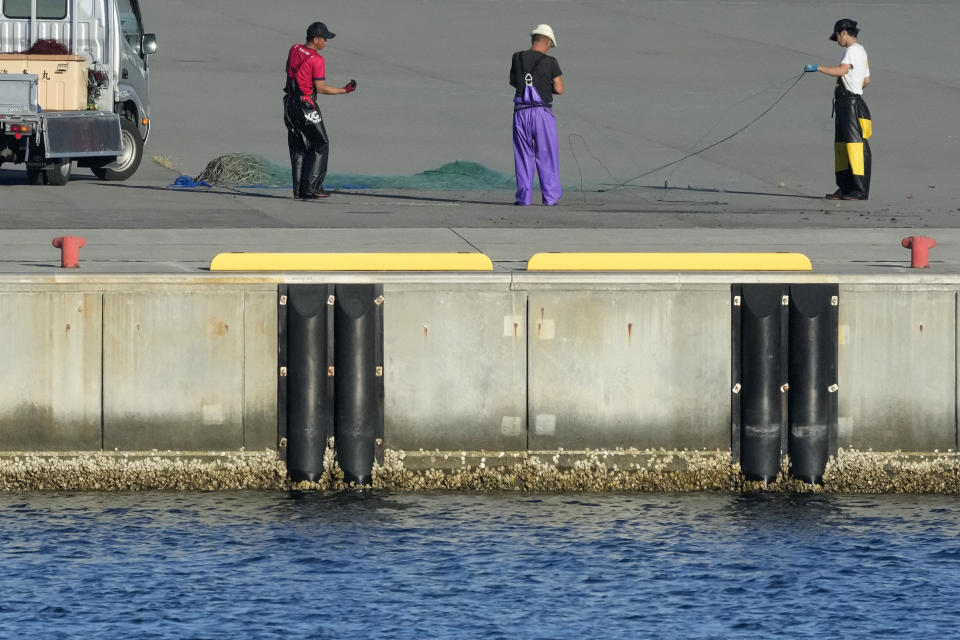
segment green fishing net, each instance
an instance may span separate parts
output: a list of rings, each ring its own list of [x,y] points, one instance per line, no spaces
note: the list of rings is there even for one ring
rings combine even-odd
[[[195,180],[204,181],[214,185],[232,187],[270,186],[282,186],[290,183],[290,170],[273,163],[263,157],[249,154],[227,154],[210,161]]]
[[[327,189],[443,190],[467,190],[510,189],[515,188],[514,176],[500,173],[477,163],[464,161],[455,161],[434,169],[411,175],[328,174],[324,184]],[[261,156],[246,154],[227,154],[211,161],[196,179],[220,186],[237,187],[281,187],[290,185],[291,176],[289,167],[276,164]]]

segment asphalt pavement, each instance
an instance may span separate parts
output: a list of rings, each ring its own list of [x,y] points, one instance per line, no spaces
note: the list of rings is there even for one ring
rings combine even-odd
[[[82,273],[201,272],[219,251],[484,251],[501,270],[520,268],[537,251],[803,251],[822,273],[908,273],[909,253],[898,244],[904,236],[922,234],[937,238],[929,273],[960,274],[960,190],[957,179],[960,72],[955,62],[955,25],[960,23],[960,6],[952,1],[827,3],[811,0],[528,1],[524,0],[360,0],[322,8],[302,0],[286,1],[281,8],[249,0],[144,3],[146,28],[158,34],[159,53],[152,58],[153,129],[140,172],[126,183],[102,183],[80,168],[66,187],[30,187],[21,167],[0,167],[0,273],[48,273],[59,269],[51,238],[66,234],[83,235]],[[337,35],[325,52],[330,84],[357,78],[357,93],[325,98],[322,106],[332,141],[331,173],[408,176],[456,160],[476,162],[506,174],[512,173],[510,88],[507,83],[510,53],[527,45],[529,28],[541,21],[553,24],[567,92],[556,100],[565,195],[559,207],[513,207],[511,191],[341,191],[319,204],[294,202],[285,189],[174,190],[168,187],[181,172],[195,177],[209,161],[225,153],[254,153],[282,165],[287,156],[280,106],[285,52],[312,20],[324,20]],[[830,202],[821,197],[833,189],[831,78],[809,73],[764,117],[728,142],[664,170],[633,179],[733,133],[773,104],[810,63],[837,64],[842,51],[826,37],[840,16],[859,20],[874,79],[865,96],[874,118],[872,194],[868,202]]]

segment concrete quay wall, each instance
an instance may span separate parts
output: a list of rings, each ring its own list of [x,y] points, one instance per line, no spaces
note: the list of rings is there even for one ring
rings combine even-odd
[[[958,276],[833,276],[802,274],[511,274],[282,274],[266,276],[64,276],[0,277],[0,451],[47,451],[252,450],[277,447],[277,289],[279,284],[376,282],[384,284],[385,447],[406,450],[578,450],[622,447],[725,450],[731,446],[731,284],[839,282],[839,445],[863,450],[946,451],[958,447]]]

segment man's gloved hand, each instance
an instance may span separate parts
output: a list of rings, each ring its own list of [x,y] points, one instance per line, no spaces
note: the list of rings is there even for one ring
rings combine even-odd
[[[308,96],[302,96],[301,99],[302,106],[305,108],[316,109],[316,104],[312,98]]]
[[[818,69],[818,65],[814,64],[806,64],[804,68],[804,72],[816,72]]]
[[[349,94],[356,90],[357,84],[356,80],[351,79],[348,84],[343,87],[345,91]]]

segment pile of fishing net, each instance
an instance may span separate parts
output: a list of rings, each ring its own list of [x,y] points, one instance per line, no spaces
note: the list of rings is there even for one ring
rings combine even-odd
[[[68,55],[71,53],[69,47],[53,39],[38,39],[30,48],[19,53],[30,55]]]
[[[513,176],[500,173],[481,164],[467,161],[455,161],[443,165],[436,169],[431,169],[409,176],[384,176],[378,177],[356,176],[351,178],[358,181],[367,180],[380,181],[380,186],[373,186],[368,188],[428,190],[477,190],[515,188],[516,184]]]
[[[230,187],[275,186],[282,186],[290,183],[290,170],[279,166],[260,156],[248,154],[227,154],[210,161],[196,179],[198,182],[204,181],[213,185]]]
[[[457,161],[413,175],[390,175],[328,174],[324,186],[329,189],[446,190],[468,190],[507,189],[515,187],[514,177],[494,171],[478,163],[463,161]],[[195,180],[219,186],[232,187],[281,187],[290,185],[291,175],[289,167],[276,164],[261,156],[248,154],[227,154],[212,160]]]

